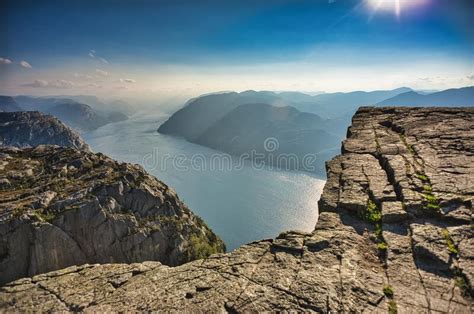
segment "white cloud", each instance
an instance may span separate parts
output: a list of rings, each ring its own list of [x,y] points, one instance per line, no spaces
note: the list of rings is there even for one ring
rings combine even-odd
[[[74,73],[74,77],[77,78],[89,80],[93,79],[93,76],[86,74]]]
[[[5,58],[0,58],[0,64],[10,64],[13,62],[9,59]]]
[[[137,82],[133,79],[122,79],[122,77],[119,81],[123,83],[134,83]]]
[[[101,62],[105,64],[109,64],[109,62],[105,59],[101,57],[98,57],[98,58]]]
[[[48,81],[44,80],[36,80],[32,83],[29,83],[22,85],[25,86],[37,88],[57,88],[62,89],[71,88],[75,86],[73,82],[65,80]]]
[[[109,64],[108,60],[107,60],[104,58],[97,55],[95,50],[90,50],[88,54],[89,57],[97,60],[104,64]]]
[[[20,63],[20,65],[24,68],[32,68],[32,66],[26,61],[22,60]]]
[[[91,83],[87,85],[87,87],[96,88],[102,88],[103,86],[101,84]]]
[[[46,87],[48,86],[48,82],[44,80],[36,80],[32,83],[24,84],[24,86],[34,87],[37,88]]]
[[[472,80],[474,81],[474,75],[470,75],[472,76],[467,76],[467,79]]]
[[[107,76],[108,74],[108,72],[106,71],[104,71],[100,69],[96,69],[96,73],[102,76]]]

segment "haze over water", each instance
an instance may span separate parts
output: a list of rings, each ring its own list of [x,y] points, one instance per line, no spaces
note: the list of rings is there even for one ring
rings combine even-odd
[[[122,161],[141,164],[150,173],[177,191],[178,195],[190,208],[193,212],[202,217],[205,221],[226,243],[228,252],[243,244],[266,238],[273,238],[283,231],[290,230],[312,231],[317,221],[318,210],[317,206],[325,181],[309,173],[278,171],[260,167],[256,169],[247,164],[236,170],[205,167],[203,170],[193,169],[191,162],[195,156],[203,156],[208,162],[213,154],[222,154],[211,149],[190,143],[182,139],[156,133],[158,126],[168,118],[168,114],[157,112],[136,115],[126,121],[110,124],[82,136],[95,152],[101,152],[111,157]],[[174,166],[171,157],[179,157],[181,167]],[[151,157],[154,162],[149,163]]]

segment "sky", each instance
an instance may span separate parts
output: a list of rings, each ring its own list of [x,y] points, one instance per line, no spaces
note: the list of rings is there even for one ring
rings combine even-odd
[[[2,0],[0,6],[0,93],[12,95],[21,94],[38,95],[59,94],[63,95],[84,94],[112,97],[140,95],[185,94],[195,95],[223,90],[291,90],[309,92],[389,89],[405,86],[421,90],[435,90],[474,85],[474,0],[238,0],[234,1],[164,0],[42,1]]]

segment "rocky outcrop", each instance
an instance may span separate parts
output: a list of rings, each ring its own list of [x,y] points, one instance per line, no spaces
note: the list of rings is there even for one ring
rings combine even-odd
[[[164,264],[174,266],[218,252],[225,252],[224,244],[210,229],[181,202],[173,190],[144,171],[140,166],[117,162],[101,154],[95,154],[68,148],[40,145],[33,149],[0,148],[1,160],[0,185],[0,284],[21,278],[84,263],[129,263],[147,261],[159,261]]]
[[[354,117],[343,147],[343,153],[327,163],[328,178],[319,206],[321,213],[313,233],[286,232],[274,239],[264,240],[243,246],[229,254],[218,254],[177,267],[170,267],[157,263],[76,266],[8,284],[0,290],[0,307],[5,310],[118,311],[136,310],[236,312],[254,311],[379,312],[395,313],[470,312],[472,308],[472,290],[474,263],[472,216],[474,161],[474,109],[442,108],[361,108]]]
[[[89,147],[76,132],[72,130],[56,118],[52,116],[33,111],[26,112],[0,112],[0,146],[31,147],[43,144],[49,144],[75,148],[81,150],[90,151]]]

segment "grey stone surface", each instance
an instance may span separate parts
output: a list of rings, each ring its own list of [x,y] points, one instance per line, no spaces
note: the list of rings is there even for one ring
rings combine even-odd
[[[170,267],[157,263],[88,265],[76,266],[7,284],[0,289],[0,309],[12,311],[107,311],[236,312],[279,311],[321,312],[379,312],[420,313],[468,313],[472,312],[473,249],[472,208],[474,164],[474,109],[441,108],[361,108],[354,117],[343,147],[343,153],[327,163],[328,180],[319,204],[321,213],[313,233],[286,232],[274,239],[260,241],[243,246],[229,254],[217,254],[176,267]]]

